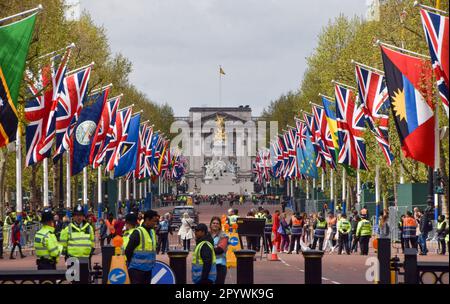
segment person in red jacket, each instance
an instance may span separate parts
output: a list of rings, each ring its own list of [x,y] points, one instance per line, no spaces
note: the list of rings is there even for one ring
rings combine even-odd
[[[278,232],[278,231],[280,224],[280,211],[278,210],[276,210],[272,217],[273,219],[272,234],[274,235],[273,242],[277,247],[277,252],[280,252],[281,246],[281,236]]]
[[[13,246],[11,250],[10,259],[15,259],[13,256],[14,251],[17,246],[19,248],[19,252],[21,256],[21,258],[24,258],[25,256],[22,252],[21,244],[20,243],[21,237],[20,228],[20,224],[18,220],[16,220],[12,226],[11,229],[11,239]]]

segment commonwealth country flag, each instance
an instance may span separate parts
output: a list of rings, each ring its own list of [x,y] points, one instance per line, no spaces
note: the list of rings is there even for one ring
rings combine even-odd
[[[36,13],[19,21],[11,23],[6,25],[0,26],[0,147],[4,146],[16,139],[16,132],[18,123],[17,100],[25,66],[25,62],[28,54],[29,47],[35,25]]]

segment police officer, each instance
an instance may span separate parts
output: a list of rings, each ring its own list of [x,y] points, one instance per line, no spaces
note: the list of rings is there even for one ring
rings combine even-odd
[[[123,243],[122,248],[124,252],[128,244],[130,235],[132,234],[138,224],[138,217],[136,213],[130,212],[132,213],[127,214],[125,218],[125,227],[126,229],[123,234]]]
[[[90,224],[85,220],[84,209],[79,203],[73,210],[73,215],[72,222],[66,227],[62,231],[60,237],[60,242],[63,247],[63,253],[67,259],[69,257],[84,258],[90,258],[94,252],[95,248],[94,237],[94,230]]]
[[[268,210],[264,210],[265,225],[264,228],[264,253],[267,254],[272,250],[272,235],[273,221],[269,211]]]
[[[196,226],[195,231],[195,235],[197,244],[194,251],[193,255],[192,264],[192,282],[195,284],[213,284],[216,280],[217,276],[216,269],[216,256],[214,250],[214,242],[211,236],[208,232],[208,229],[206,225],[201,223]]]
[[[343,214],[342,214],[340,219],[337,224],[337,228],[339,233],[338,250],[338,252],[339,256],[342,252],[342,250],[344,247],[346,252],[349,256],[350,252],[349,243],[348,239],[349,233],[351,230],[351,225],[349,221],[348,221],[345,213]]]
[[[445,255],[446,251],[446,240],[445,242],[446,235],[447,223],[445,220],[445,216],[443,215],[439,215],[437,223],[437,230],[436,232],[438,236],[438,240],[440,244],[440,248],[441,250],[439,253],[443,255]]]
[[[41,221],[43,225],[41,229],[35,233],[34,244],[37,259],[36,262],[38,270],[55,270],[62,250],[62,246],[58,242],[56,236],[54,232],[55,231],[53,217],[54,215],[50,209],[45,209],[42,213]]]
[[[327,223],[324,217],[322,212],[318,212],[318,217],[315,222],[313,226],[314,230],[314,237],[313,242],[310,248],[314,250],[316,247],[318,241],[319,243],[319,250],[323,250],[323,245],[325,234],[325,232],[327,228]]]
[[[367,220],[366,215],[361,215],[362,219],[358,224],[357,228],[356,235],[359,238],[360,242],[361,255],[368,255],[369,247],[369,243],[372,231],[372,227],[371,222]]]
[[[149,210],[144,213],[144,217],[142,225],[134,230],[130,235],[128,243],[125,252],[130,280],[131,284],[150,284],[151,280],[152,272],[156,259],[156,248],[157,246],[155,229],[159,221],[159,216],[157,212],[153,210]]]
[[[228,211],[228,222],[230,226],[231,226],[237,222],[238,215],[236,213],[237,210],[230,208]]]

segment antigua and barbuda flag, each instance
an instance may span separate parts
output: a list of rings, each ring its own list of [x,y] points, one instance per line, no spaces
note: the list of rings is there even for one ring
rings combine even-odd
[[[434,108],[432,102],[433,95],[432,90],[432,70],[429,62],[423,59],[395,51],[385,47],[381,46],[386,82],[391,103],[391,107],[401,144],[402,150],[405,156],[421,162],[431,167],[434,167],[435,143],[435,127]]]
[[[137,157],[140,121],[140,113],[139,113],[131,117],[131,119],[128,128],[126,140],[120,143],[119,149],[119,158],[117,166],[114,169],[114,178],[122,176],[130,172],[135,170]]]

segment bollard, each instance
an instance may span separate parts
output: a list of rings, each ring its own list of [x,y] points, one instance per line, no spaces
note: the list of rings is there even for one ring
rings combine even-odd
[[[419,282],[419,275],[417,269],[417,249],[413,248],[405,248],[405,252],[404,257],[405,255],[404,266],[404,283],[407,284],[418,284]]]
[[[257,251],[251,250],[240,250],[234,251],[237,261],[237,284],[254,284],[254,258]]]
[[[115,252],[115,248],[111,245],[101,246],[102,258],[102,284],[107,284],[108,280],[108,277],[111,264],[112,256],[113,256]]]
[[[377,255],[379,263],[379,277],[378,279],[380,284],[390,284],[391,279],[390,268],[391,245],[390,239],[388,238],[378,238],[378,246]]]
[[[170,267],[173,271],[175,275],[176,284],[186,284],[187,272],[186,260],[189,253],[187,250],[172,250],[167,252],[168,255],[170,260]]]
[[[303,256],[305,261],[305,284],[322,284],[322,259],[324,252],[319,250],[309,250],[307,251],[302,251]]]

